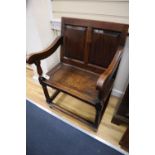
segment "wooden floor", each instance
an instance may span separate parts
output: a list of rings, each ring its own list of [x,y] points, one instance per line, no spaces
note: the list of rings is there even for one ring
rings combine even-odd
[[[111,96],[109,103],[101,122],[97,132],[94,132],[91,128],[77,120],[61,112],[54,110],[50,108],[49,107],[45,101],[44,94],[43,94],[41,86],[36,82],[32,79],[33,75],[33,71],[27,68],[27,72],[26,83],[27,83],[26,90],[26,96],[33,101],[57,114],[67,120],[85,130],[90,133],[95,135],[105,140],[118,147],[120,147],[119,142],[122,136],[126,129],[126,127],[121,125],[120,126],[114,125],[116,124],[111,123],[112,115],[113,117],[114,110],[119,100],[115,97]],[[94,108],[89,105],[85,104],[82,104],[82,102],[72,97],[62,93],[60,94],[59,94],[57,98],[54,100],[55,104],[59,104],[59,106],[61,106],[77,114],[90,120],[94,120],[95,112]],[[50,93],[51,93],[55,92],[51,88]]]

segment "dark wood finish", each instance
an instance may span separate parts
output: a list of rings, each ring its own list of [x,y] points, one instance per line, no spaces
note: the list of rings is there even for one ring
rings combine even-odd
[[[46,80],[43,76],[42,78],[39,74],[39,81],[43,89],[43,91],[45,95],[46,98],[46,102],[49,103],[51,102],[51,98],[50,98],[46,84],[43,82]]]
[[[128,152],[129,150],[129,127],[128,127],[122,137],[119,143],[123,149],[127,150]]]
[[[60,36],[58,37],[53,41],[51,45],[44,50],[34,54],[28,55],[27,56],[26,61],[28,64],[32,64],[42,60],[43,59],[47,58],[48,57],[54,53],[58,47],[62,44],[63,38],[64,37]]]
[[[85,27],[81,27],[77,26],[66,25],[65,27],[64,38],[64,57],[73,59],[81,61],[81,62],[84,61],[84,54],[83,56],[84,52],[83,52],[85,49],[85,45],[86,33],[86,29]],[[77,46],[78,45],[80,46]]]
[[[121,124],[128,124],[129,122],[129,85],[128,85],[122,100],[121,102],[116,109],[116,111],[112,119],[112,122],[118,125]]]
[[[55,107],[52,101],[59,93],[61,91],[79,99],[93,106],[96,110],[96,117],[95,122],[89,123],[92,124],[93,123],[95,128],[97,128],[100,122],[105,110],[108,103],[114,81],[122,54],[126,36],[128,32],[128,25],[108,22],[97,21],[80,19],[66,18],[62,18],[62,25],[61,36],[57,38],[48,48],[41,52],[32,55],[27,58],[27,63],[32,64],[32,63],[36,64],[40,83],[42,86],[46,99],[47,103],[52,103],[52,107]],[[40,66],[40,61],[46,58],[55,52],[54,51],[61,45],[61,61],[58,65],[48,72],[50,79],[46,79],[42,77],[42,70]],[[47,86],[51,87],[57,90],[52,97],[50,97],[47,90]]]
[[[127,35],[128,25],[105,22],[95,21],[91,20],[77,19],[76,20],[71,18],[62,18],[62,28],[63,44],[61,50],[61,61],[65,63],[80,67],[81,68],[93,71],[94,72],[99,73],[101,74],[110,64],[119,46],[124,46],[125,38],[123,37]]]
[[[94,129],[94,123],[90,121],[85,119],[80,116],[73,113],[72,112],[62,108],[56,104],[55,104],[51,102],[51,104],[49,104],[50,108],[52,108],[62,112],[71,116],[76,119],[77,119],[82,122],[86,124],[87,124],[95,130],[93,131],[97,131],[95,127]]]
[[[60,92],[61,91],[57,90],[52,94],[52,95],[50,98],[52,102]]]
[[[58,65],[47,74],[51,77],[50,78],[50,79],[46,81],[47,83],[52,85],[55,88],[57,88],[62,91],[64,90],[66,93],[70,93],[74,95],[75,97],[79,97],[84,100],[89,102],[94,105],[95,103],[96,105],[96,99],[98,95],[98,93],[96,89],[96,82],[99,76],[99,74],[95,74],[95,73],[83,70],[74,66],[62,63],[61,63]],[[51,74],[53,76],[50,76]]]
[[[119,44],[120,34],[119,32],[113,32],[101,29],[96,29],[96,28],[92,30],[92,43],[89,58],[89,64],[92,64],[97,65],[104,68],[107,68],[111,61],[114,56]]]

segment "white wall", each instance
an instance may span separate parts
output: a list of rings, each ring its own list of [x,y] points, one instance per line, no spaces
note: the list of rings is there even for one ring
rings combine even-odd
[[[41,42],[37,28],[37,26],[35,22],[34,17],[33,17],[31,12],[30,7],[28,7],[26,15],[26,30],[27,28],[26,35],[26,48],[27,54],[29,54],[35,51],[40,51],[42,49],[42,45]]]
[[[27,54],[38,52],[44,49],[50,45],[54,38],[51,28],[50,21],[52,17],[52,4],[50,0],[29,0],[27,3],[26,11],[26,15],[27,21],[26,20],[27,26],[27,36],[26,40],[27,40],[26,46]],[[42,61],[41,64],[43,68],[43,73],[45,74],[51,67],[57,63],[58,59],[58,52],[51,57],[47,59]],[[37,78],[36,75],[36,70],[33,66],[35,74],[35,78]]]
[[[91,19],[116,22],[124,23],[128,23],[129,11],[129,4],[128,0],[53,0],[53,15],[55,18],[59,18],[63,16],[72,17],[76,17],[80,18]]]

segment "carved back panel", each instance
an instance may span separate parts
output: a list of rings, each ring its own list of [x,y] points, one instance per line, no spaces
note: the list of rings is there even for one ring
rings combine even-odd
[[[62,31],[61,31],[63,38],[63,44],[61,48],[61,60],[62,62],[77,66],[82,68],[88,70],[98,73],[102,73],[108,66],[111,62],[119,46],[124,46],[125,42],[125,40],[128,30],[128,25],[124,24],[113,23],[107,22],[98,21],[81,19],[65,18],[63,16],[62,21]]]

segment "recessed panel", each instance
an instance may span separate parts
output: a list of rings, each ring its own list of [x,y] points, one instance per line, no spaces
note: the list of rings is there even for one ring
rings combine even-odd
[[[72,59],[76,59],[82,61],[84,60],[84,52],[85,46],[86,32],[86,28],[84,27],[68,25],[65,25],[64,38],[65,36],[64,41],[64,48],[65,46],[64,52],[64,56]]]
[[[110,31],[99,29],[93,29],[92,34],[92,40],[91,47],[89,53],[89,63],[95,65],[97,65],[101,67],[107,68],[115,54],[119,44],[120,38],[120,33],[118,32]]]

